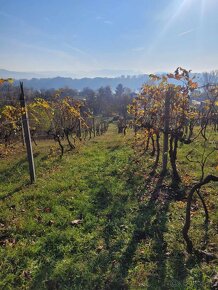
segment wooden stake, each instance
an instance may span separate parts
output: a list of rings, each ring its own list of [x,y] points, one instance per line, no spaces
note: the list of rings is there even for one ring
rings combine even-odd
[[[93,116],[93,130],[94,138],[96,136],[95,127],[95,118]]]
[[[34,183],[36,179],[35,172],[34,160],[33,155],[31,139],[30,131],[29,126],[28,114],[26,105],[23,87],[23,82],[20,82],[20,87],[21,91],[20,98],[20,104],[22,111],[22,124],[23,132],[25,140],[26,148],[27,152],[27,156],[29,165],[30,181],[32,183]]]
[[[168,155],[168,142],[169,136],[168,138],[169,132],[169,128],[170,110],[170,103],[171,93],[172,92],[168,91],[165,98],[165,102],[164,119],[164,132],[163,149],[163,159],[162,170],[162,174],[165,175],[167,171]]]

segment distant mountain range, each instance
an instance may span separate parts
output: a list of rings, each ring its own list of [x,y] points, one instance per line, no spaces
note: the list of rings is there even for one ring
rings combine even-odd
[[[18,72],[11,71],[0,69],[0,77],[5,78],[12,78],[16,79],[15,84],[21,79],[26,87],[40,90],[41,89],[52,89],[52,88],[56,89],[66,87],[74,89],[81,90],[85,87],[88,87],[95,90],[103,86],[109,86],[113,89],[115,89],[117,85],[121,83],[124,87],[128,87],[133,90],[136,90],[140,88],[142,84],[146,82],[149,78],[147,74],[141,75],[124,76],[116,77],[97,77],[93,78],[87,77],[78,79],[74,78],[66,77],[42,77],[41,74],[36,73]]]
[[[17,80],[21,79],[25,79],[38,78],[42,77],[42,75],[37,73],[22,72],[18,72],[6,70],[4,69],[0,69],[0,77],[3,78],[8,78],[19,79]]]
[[[77,78],[77,79],[84,78],[103,77],[107,77],[112,78],[117,77],[123,75],[136,75],[143,74],[142,72],[138,71],[131,70],[113,69],[106,69],[87,71],[79,71],[75,73],[68,71],[44,71],[26,72],[8,71],[10,70],[2,69],[0,67],[0,77],[11,77],[15,79],[25,79],[40,78],[44,78],[65,77],[69,77],[74,79]]]
[[[15,85],[20,80],[24,81],[24,86],[28,88],[39,89],[37,90],[46,89],[55,89],[62,88],[66,87],[74,89],[81,90],[85,87],[88,87],[95,90],[103,86],[110,86],[114,90],[117,85],[121,83],[125,87],[127,87],[135,91],[139,90],[143,84],[149,80],[149,76],[146,74],[134,75],[130,76],[108,77],[97,77],[93,78],[87,77],[78,79],[74,78],[66,77],[52,77],[50,78],[46,77],[42,77],[42,75],[38,73],[31,73],[31,80],[30,77],[30,73],[24,72],[17,72],[0,69],[0,78],[8,78],[10,77],[15,79]],[[202,74],[197,72],[196,77],[196,79],[201,85],[202,81]]]

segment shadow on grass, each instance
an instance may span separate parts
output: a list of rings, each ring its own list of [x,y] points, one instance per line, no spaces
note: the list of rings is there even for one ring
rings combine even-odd
[[[25,183],[24,183],[20,186],[15,188],[15,189],[4,195],[0,197],[0,201],[4,200],[12,196],[14,196],[12,195],[20,191],[25,187],[31,184],[29,183],[31,182],[27,182]]]
[[[119,149],[120,149],[120,145],[116,145],[108,147],[109,151],[109,152],[113,152]]]
[[[15,188],[7,193],[3,195],[0,192],[0,200],[3,200],[10,197],[21,190],[25,187],[29,185],[30,185],[30,181],[28,181],[29,177],[29,167],[26,156],[24,157],[5,170],[0,172],[0,183],[5,184],[5,185],[10,184],[14,185]],[[40,156],[40,153],[36,152],[34,155],[36,165],[48,159],[48,155],[44,155]],[[20,184],[19,187],[15,185]],[[52,164],[54,163],[53,161]]]
[[[158,167],[159,161],[160,160],[156,159],[155,163],[152,165],[150,174],[148,175],[153,176],[154,176]]]
[[[18,178],[16,179],[20,179],[21,171],[28,170],[28,165],[27,158],[26,156],[24,157],[18,161],[14,163],[13,164],[13,165],[5,170],[1,170],[0,173],[0,182],[5,183],[3,182],[8,182],[8,178],[9,179],[15,176]],[[38,153],[34,153],[34,158],[36,158],[41,154],[37,152]],[[45,160],[46,158],[47,157],[43,156],[39,159],[43,161],[43,157]],[[20,170],[19,174],[16,175],[18,167]]]
[[[107,289],[128,289],[128,285],[126,281],[129,271],[134,263],[134,258],[138,247],[141,242],[151,238],[154,242],[152,251],[152,256],[156,257],[157,255],[158,260],[163,262],[165,258],[165,251],[166,247],[163,236],[164,231],[167,218],[166,214],[168,209],[169,204],[169,200],[166,200],[161,209],[161,212],[157,207],[158,197],[163,180],[162,176],[158,181],[156,186],[149,200],[146,204],[140,203],[137,209],[138,213],[133,222],[134,228],[131,238],[126,248],[119,261],[119,265],[116,271],[115,275],[111,281],[107,281]],[[163,265],[161,268],[160,279],[164,276],[165,271]],[[151,176],[149,176],[145,184],[151,182]]]
[[[89,271],[91,271],[93,280],[89,281],[85,289],[139,289],[139,285],[133,288],[132,281],[129,283],[130,273],[141,259],[137,257],[137,250],[141,243],[152,240],[151,248],[148,256],[143,257],[142,264],[151,263],[155,264],[155,268],[142,277],[147,285],[147,289],[186,289],[184,288],[176,288],[176,282],[180,281],[183,286],[187,273],[184,263],[184,256],[181,252],[169,255],[164,235],[167,230],[168,212],[170,204],[172,199],[169,193],[170,189],[163,184],[163,176],[157,176],[149,175],[145,181],[143,178],[143,190],[139,193],[135,193],[139,182],[138,177],[134,178],[132,172],[128,172],[125,186],[127,191],[133,193],[130,195],[123,193],[113,195],[110,189],[110,182],[114,182],[114,180],[107,183],[97,180],[90,179],[90,184],[95,190],[92,196],[92,205],[90,214],[97,216],[104,221],[102,232],[98,239],[104,242],[106,248],[100,249],[94,258],[90,255],[89,266]],[[65,282],[59,276],[56,281],[48,280],[47,289],[58,289],[58,286],[65,284],[71,289],[82,289],[81,287],[87,278],[84,274],[79,281],[73,280],[72,285],[69,279],[74,279],[72,270],[73,266],[68,268]],[[38,282],[43,280],[47,274],[49,277],[53,270],[53,266],[47,269],[43,266],[37,279],[33,282],[34,288]],[[155,181],[156,185],[149,193],[149,199],[143,200],[143,196],[146,186]],[[131,223],[129,228],[125,237],[122,237],[122,230],[123,222]],[[139,197],[139,202],[134,202],[134,209],[130,209],[129,203]],[[90,252],[86,251],[86,259],[89,259]],[[62,259],[62,257],[55,256],[56,261]],[[129,216],[131,210],[135,211],[133,215]],[[129,231],[128,244],[124,239],[128,236]],[[91,249],[96,252],[96,247]],[[78,272],[78,277],[82,273]],[[116,182],[119,182],[119,176]],[[83,257],[81,263],[84,263]],[[41,274],[43,278],[39,278]]]
[[[15,173],[17,169],[18,168],[22,166],[23,167],[26,169],[28,166],[26,158],[23,158],[17,162],[13,164],[14,165],[5,170],[0,172],[0,182],[5,183],[3,182],[8,182],[9,178],[13,177],[14,175],[15,177]]]
[[[160,176],[157,181],[156,185],[152,192],[149,200],[145,204],[142,202],[138,204],[137,215],[133,221],[134,228],[129,242],[122,255],[117,262],[116,269],[112,269],[113,273],[107,280],[105,284],[105,289],[129,289],[129,284],[127,278],[129,279],[129,270],[132,270],[136,264],[137,249],[141,243],[152,240],[152,248],[150,252],[150,257],[143,257],[143,263],[156,263],[156,269],[144,277],[147,287],[146,289],[171,289],[168,287],[175,287],[175,281],[180,281],[182,285],[187,275],[187,272],[184,266],[184,255],[168,257],[167,249],[167,245],[164,238],[164,234],[167,230],[168,211],[171,200],[169,193],[169,188],[164,186],[163,181],[164,177]],[[109,256],[113,258],[115,255],[115,251],[122,252],[122,243],[119,247],[114,246],[110,247],[110,240],[113,235],[113,226],[105,228],[104,235],[106,246],[109,251]],[[147,185],[152,181],[152,177],[150,174],[145,182]],[[171,277],[167,277],[168,273],[167,273],[169,265],[171,269]]]

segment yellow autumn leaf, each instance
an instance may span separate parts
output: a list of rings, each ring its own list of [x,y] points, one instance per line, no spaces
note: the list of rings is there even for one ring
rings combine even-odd
[[[15,81],[11,78],[8,78],[7,81],[11,84]]]

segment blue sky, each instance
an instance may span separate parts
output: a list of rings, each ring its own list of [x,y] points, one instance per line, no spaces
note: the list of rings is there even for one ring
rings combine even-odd
[[[164,71],[173,71],[178,65],[194,71],[206,71],[218,69],[218,0],[61,0],[0,0],[0,68],[19,71],[58,71],[72,72],[75,76],[104,74],[108,70],[112,74],[142,72],[146,73]]]

